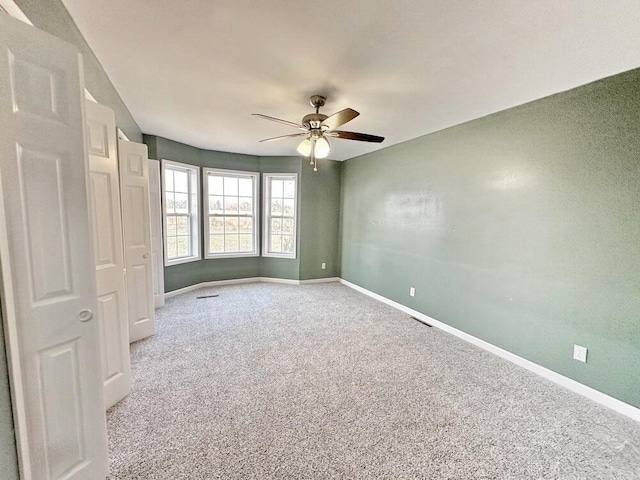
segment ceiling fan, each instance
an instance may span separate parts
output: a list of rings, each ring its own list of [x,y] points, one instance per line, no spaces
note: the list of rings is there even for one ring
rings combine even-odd
[[[260,140],[260,142],[265,142],[297,137],[305,137],[296,149],[301,155],[310,157],[310,163],[314,168],[317,172],[316,158],[326,158],[329,154],[331,148],[327,137],[368,142],[381,143],[384,137],[360,133],[344,131],[335,129],[357,117],[360,113],[350,108],[344,109],[330,116],[319,113],[319,109],[325,105],[326,97],[319,95],[312,95],[309,101],[316,111],[303,117],[300,123],[292,122],[261,114],[252,114],[259,117],[294,127],[303,132]]]

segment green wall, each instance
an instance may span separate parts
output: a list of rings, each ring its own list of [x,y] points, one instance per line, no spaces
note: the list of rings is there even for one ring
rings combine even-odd
[[[301,182],[303,206],[299,221],[301,234],[299,250],[300,254],[300,280],[333,277],[339,276],[340,259],[339,248],[341,178],[342,162],[318,160],[318,172],[314,172],[305,159],[302,163],[302,178]],[[322,271],[321,266],[322,262],[326,263],[326,269]]]
[[[640,408],[640,73],[638,69],[347,161],[342,168],[342,273],[343,278],[626,402]],[[573,343],[589,347],[587,364],[572,359]],[[416,287],[416,297],[409,297],[409,287]]]
[[[2,319],[0,317],[0,420],[0,472],[3,472],[0,476],[3,480],[18,480],[19,476],[18,471],[17,458],[10,392],[4,339]]]
[[[266,173],[298,173],[298,198],[297,259],[287,259],[264,257],[252,257],[203,260],[165,267],[165,291],[171,291],[202,282],[242,278],[259,277],[284,278],[293,280],[332,277],[337,275],[339,239],[338,235],[339,219],[341,163],[327,160],[321,161],[318,172],[314,172],[304,159],[297,157],[261,157],[205,150],[200,149],[157,136],[145,135],[144,142],[149,146],[149,158],[173,160],[199,166]],[[321,270],[321,262],[327,263],[327,270]],[[200,234],[204,241],[204,231]]]
[[[83,58],[85,83],[86,87],[100,104],[107,106],[115,112],[117,124],[131,141],[142,142],[142,134],[140,129],[120,97],[95,55],[78,29],[70,15],[64,6],[61,0],[13,0],[36,27],[72,44],[77,47]]]

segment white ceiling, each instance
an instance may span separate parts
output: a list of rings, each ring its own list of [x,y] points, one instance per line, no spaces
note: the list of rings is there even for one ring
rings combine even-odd
[[[258,144],[259,139],[297,132],[292,128],[250,116],[257,112],[297,122],[313,109],[308,105],[309,94],[323,93],[329,98],[322,113],[330,114],[349,106],[362,114],[342,129],[386,136],[382,145],[332,139],[332,158],[340,161],[640,66],[640,0],[325,0],[321,1],[289,0],[62,0],[143,131],[207,149],[262,155],[294,155],[298,139]]]

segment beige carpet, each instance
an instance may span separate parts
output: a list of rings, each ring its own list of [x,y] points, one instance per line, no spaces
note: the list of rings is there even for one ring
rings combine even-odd
[[[338,284],[307,285],[247,284],[200,290],[171,299],[157,314],[158,335],[132,345],[132,394],[108,412],[112,479],[495,479],[640,479],[640,425],[437,329],[424,326],[400,312]],[[197,300],[196,296],[218,292],[220,297]]]

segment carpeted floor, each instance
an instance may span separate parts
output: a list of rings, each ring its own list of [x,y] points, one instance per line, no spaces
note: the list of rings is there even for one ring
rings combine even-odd
[[[405,314],[336,283],[299,286],[258,283],[199,290],[170,299],[157,314],[158,335],[132,345],[132,394],[107,412],[112,479],[457,479],[640,479],[640,425],[442,331],[419,324]],[[220,297],[198,300],[195,296],[219,292]]]

